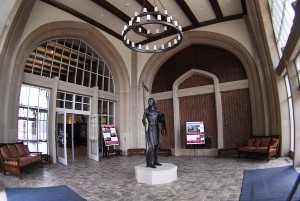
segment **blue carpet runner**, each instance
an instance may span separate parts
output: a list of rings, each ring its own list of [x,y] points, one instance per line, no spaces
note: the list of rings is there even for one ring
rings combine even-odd
[[[283,166],[285,167],[280,167],[263,169],[245,170],[240,198],[240,201],[286,201],[295,183],[298,176],[298,172],[291,166]],[[296,201],[300,200],[300,190],[297,190],[293,199]]]
[[[8,201],[83,201],[87,200],[83,198],[75,192],[65,185],[60,185],[62,186],[43,187],[39,188],[7,188],[5,189]]]

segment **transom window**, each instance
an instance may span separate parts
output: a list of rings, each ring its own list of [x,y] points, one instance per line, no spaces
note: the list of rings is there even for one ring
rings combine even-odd
[[[90,106],[91,98],[86,96],[79,95],[66,92],[57,92],[56,107],[59,108],[70,109],[80,111],[90,111]]]
[[[53,39],[42,43],[33,50],[26,61],[24,72],[50,78],[57,77],[61,80],[83,86],[90,87],[98,86],[99,90],[107,91],[114,93],[115,90],[113,77],[108,66],[99,55],[96,51],[83,41],[75,38],[62,38],[58,39]]]

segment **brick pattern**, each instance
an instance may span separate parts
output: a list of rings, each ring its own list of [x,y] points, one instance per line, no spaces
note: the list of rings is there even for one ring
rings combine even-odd
[[[212,94],[199,95],[179,98],[180,128],[180,139],[181,143],[180,144],[181,148],[186,148],[186,122],[203,121],[204,123],[204,130],[206,137],[210,137],[212,142],[212,148],[217,148],[217,124],[216,113],[215,96],[212,92]]]
[[[160,139],[162,140],[161,147],[164,148],[175,148],[174,133],[174,120],[173,103],[173,99],[167,99],[165,100],[160,100],[159,103],[156,104],[157,108],[165,115],[166,124],[167,134]]]
[[[209,85],[213,84],[213,80],[209,78],[199,75],[193,75],[187,79],[178,86],[178,89],[190,88],[195,87]]]
[[[224,125],[223,124],[224,139],[224,148],[236,147],[240,144],[245,144],[251,135],[252,133],[252,129],[251,110],[249,90],[247,89],[236,90],[232,91],[222,92],[221,96],[222,100],[223,119]]]

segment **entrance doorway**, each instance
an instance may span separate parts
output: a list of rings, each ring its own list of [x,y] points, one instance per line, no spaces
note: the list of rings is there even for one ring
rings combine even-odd
[[[58,111],[56,117],[56,128],[57,154],[58,162],[67,165],[70,160],[74,161],[76,159],[83,157],[87,157],[87,144],[88,126],[88,122],[89,116],[87,115],[67,113],[64,111]]]

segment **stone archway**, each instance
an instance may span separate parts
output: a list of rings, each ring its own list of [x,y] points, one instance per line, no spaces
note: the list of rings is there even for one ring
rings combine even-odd
[[[13,76],[16,81],[15,87],[13,88],[12,92],[15,96],[19,97],[19,92],[23,77],[23,70],[25,65],[26,59],[33,49],[40,43],[50,39],[62,37],[68,37],[79,38],[83,40],[97,51],[109,66],[115,81],[115,92],[118,97],[119,103],[126,104],[129,104],[130,81],[128,72],[124,61],[118,51],[114,46],[101,32],[91,25],[82,22],[66,21],[62,21],[58,22],[54,22],[43,25],[34,30],[27,36],[18,50],[16,59],[13,68]],[[128,133],[129,126],[126,122],[126,116],[129,112],[129,107],[122,107],[118,103],[116,106],[116,123],[119,127],[120,132],[124,133]],[[16,115],[18,111],[18,105],[10,103],[9,107]],[[12,129],[17,130],[17,127]]]
[[[259,76],[259,70],[252,56],[246,48],[240,43],[231,37],[227,36],[217,33],[205,31],[194,31],[185,33],[182,44],[177,48],[167,52],[159,54],[153,54],[146,64],[141,73],[139,81],[140,86],[143,80],[148,87],[152,85],[154,78],[159,68],[169,59],[178,52],[182,50],[191,45],[198,44],[209,45],[219,47],[228,51],[232,53],[240,60],[244,67],[248,78],[250,98],[251,109],[252,123],[252,129],[253,133],[257,133],[261,134],[266,132],[266,127],[265,114],[269,108],[264,107],[263,91],[265,90],[262,86],[261,76]]]
[[[200,70],[192,69],[191,69],[176,80],[173,85],[173,96],[174,118],[174,128],[175,152],[175,156],[177,156],[181,155],[180,144],[180,123],[179,108],[179,104],[178,87],[180,84],[190,77],[194,75],[199,75],[207,77],[213,80],[213,85],[216,105],[217,123],[217,131],[218,149],[223,148],[223,126],[222,107],[221,96],[219,88],[219,82],[218,78],[214,75],[208,72]]]

